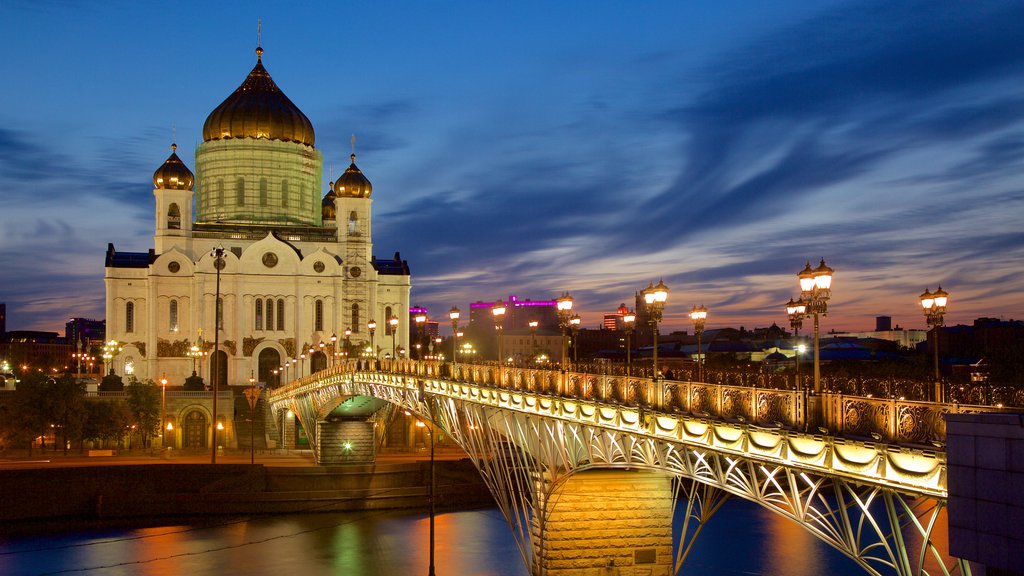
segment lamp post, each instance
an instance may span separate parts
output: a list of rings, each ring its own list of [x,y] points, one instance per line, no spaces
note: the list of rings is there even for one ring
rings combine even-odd
[[[926,316],[927,324],[931,328],[934,353],[934,378],[933,401],[939,403],[945,402],[939,367],[939,329],[944,325],[944,316],[948,299],[948,294],[939,286],[933,294],[927,289],[919,298],[923,311]]]
[[[350,336],[351,338],[352,331],[350,327],[347,327],[344,332],[345,340],[344,347],[343,356],[346,360],[350,353],[351,347]]]
[[[504,365],[504,360],[502,352],[502,333],[504,317],[506,312],[506,306],[500,298],[492,305],[492,313],[495,325],[495,330],[497,345],[497,358],[500,367]]]
[[[213,400],[212,405],[213,419],[221,426],[218,415],[218,398],[220,374],[219,351],[219,337],[221,329],[221,318],[222,312],[221,307],[220,284],[221,271],[226,265],[224,260],[225,250],[223,246],[219,245],[210,252],[214,259],[214,266],[216,273],[216,283],[214,325],[215,329],[214,355],[212,360],[213,370],[212,382]],[[217,442],[217,434],[214,430],[211,451],[211,464],[216,464]]]
[[[814,395],[820,395],[822,391],[820,377],[819,316],[827,314],[827,302],[830,298],[831,288],[830,290],[834,270],[826,265],[822,258],[820,264],[816,269],[811,269],[809,262],[798,275],[801,291],[801,298],[805,303],[807,313],[812,314],[814,319]]]
[[[697,353],[698,355],[698,369],[697,378],[698,382],[703,382],[703,368],[702,337],[708,312],[707,308],[702,304],[700,307],[694,306],[691,310],[690,317],[694,324],[695,334],[697,335],[698,343]]]
[[[796,389],[800,390],[800,363],[801,345],[799,339],[799,331],[802,327],[802,321],[806,314],[807,310],[806,303],[802,300],[795,301],[792,299],[786,304],[786,310],[789,317],[791,327],[794,331],[795,348],[795,375]]]
[[[434,558],[435,544],[435,529],[434,525],[435,513],[435,442],[433,434],[433,429],[421,420],[417,420],[416,426],[424,429],[430,438],[430,479],[428,496],[429,508],[429,561],[428,576],[435,576],[435,562]],[[431,413],[433,418],[433,408],[431,405]]]
[[[255,410],[260,394],[260,389],[256,385],[256,379],[251,371],[249,381],[250,387],[244,392],[250,407],[250,438],[251,460],[251,464],[254,464],[254,452],[255,448],[254,444]]]
[[[166,423],[166,389],[167,381],[166,374],[163,374],[160,380],[161,386],[161,422],[160,426],[161,448],[166,448],[166,439],[164,433],[164,427]]]
[[[531,362],[532,362],[537,352],[536,333],[539,323],[537,320],[532,320],[528,322],[531,333],[531,345],[530,358]]]
[[[371,319],[367,323],[367,327],[370,333],[371,342],[370,343],[371,349],[371,353],[375,359],[376,357],[375,332],[377,325],[376,321]]]
[[[121,352],[122,348],[121,344],[116,340],[110,340],[104,345],[102,357],[107,365],[109,374],[113,375],[115,373],[114,364],[114,360],[119,353]]]
[[[649,284],[648,288],[642,291],[644,301],[647,306],[648,318],[652,328],[653,342],[652,356],[653,364],[653,379],[657,380],[659,376],[658,369],[658,324],[662,318],[663,309],[667,300],[668,292],[668,288],[661,279],[658,285]]]
[[[452,358],[452,364],[453,372],[451,376],[454,377],[454,369],[457,363],[457,350],[458,328],[458,321],[460,317],[460,310],[454,306],[449,310],[449,316],[452,326],[452,336],[453,342],[452,347],[453,351]]]
[[[416,347],[417,351],[417,359],[422,361],[422,350],[421,346],[423,337],[423,330],[427,317],[425,313],[420,312],[415,315],[414,319],[417,329],[417,343]]]
[[[559,326],[562,334],[561,359],[561,366],[563,373],[566,369],[567,363],[567,332],[572,314],[572,310],[574,303],[574,299],[568,292],[564,292],[560,297],[556,299],[556,307]]]
[[[398,317],[393,315],[388,320],[392,337],[392,360],[397,360],[396,343],[396,336],[399,323]]]
[[[628,310],[623,316],[623,322],[625,327],[626,337],[626,376],[629,377],[631,370],[631,343],[630,338],[634,329],[636,317],[634,311]]]
[[[331,366],[333,367],[337,362],[338,351],[337,350],[337,342],[338,338],[336,333],[332,333],[330,340],[331,344],[330,348],[331,354]]]
[[[574,364],[578,364],[578,335],[581,322],[581,317],[577,314],[573,314],[569,321],[572,334],[573,360]]]

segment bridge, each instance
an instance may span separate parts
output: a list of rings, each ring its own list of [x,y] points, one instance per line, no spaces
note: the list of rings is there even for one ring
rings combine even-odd
[[[389,419],[400,409],[430,422],[464,449],[480,472],[513,531],[523,562],[534,575],[631,574],[679,574],[697,535],[729,496],[750,500],[793,521],[857,562],[869,575],[971,574],[966,562],[949,556],[945,534],[946,474],[944,413],[991,411],[996,408],[853,396],[837,393],[809,394],[807,390],[707,383],[503,366],[409,361],[350,360],[269,392],[268,404],[276,419],[299,418],[320,465],[369,461]],[[683,527],[672,534],[678,505]],[[628,565],[639,572],[612,572]]]

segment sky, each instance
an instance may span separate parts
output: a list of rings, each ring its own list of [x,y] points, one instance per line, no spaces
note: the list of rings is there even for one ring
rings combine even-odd
[[[104,316],[103,258],[108,241],[124,252],[151,249],[154,223],[152,173],[167,158],[172,138],[190,169],[206,116],[241,83],[254,64],[258,19],[262,19],[263,62],[278,85],[312,121],[324,160],[324,183],[347,167],[351,135],[356,134],[358,165],[373,184],[374,252],[384,258],[399,250],[413,272],[412,300],[440,320],[451,306],[515,295],[539,301],[570,291],[586,328],[660,278],[670,287],[663,331],[687,329],[692,305],[708,306],[708,327],[786,325],[785,302],[799,294],[797,272],[823,258],[836,271],[824,330],[871,330],[879,314],[906,328],[925,328],[917,295],[940,284],[950,295],[946,324],[967,323],[980,316],[1024,319],[1024,52],[1021,48],[1024,2],[845,1],[451,2],[62,2],[6,0],[0,8],[0,301],[7,303],[9,329],[62,330],[66,318]]]

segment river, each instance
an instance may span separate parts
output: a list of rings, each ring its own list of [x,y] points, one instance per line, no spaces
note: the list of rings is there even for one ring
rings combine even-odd
[[[202,519],[156,527],[67,527],[38,530],[32,535],[0,536],[0,574],[7,576],[58,574],[173,576],[225,576],[233,574],[288,576],[344,575],[387,576],[428,573],[428,521],[426,515],[389,511],[383,512],[299,514],[242,518]],[[682,573],[691,576],[771,575],[804,576],[859,576],[864,573],[856,564],[791,522],[748,502],[734,499],[726,503],[702,532]],[[436,572],[443,576],[528,576],[511,533],[500,512],[494,508],[439,514],[436,519]]]

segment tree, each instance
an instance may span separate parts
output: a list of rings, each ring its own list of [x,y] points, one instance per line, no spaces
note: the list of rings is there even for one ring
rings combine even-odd
[[[131,415],[132,422],[143,435],[144,445],[148,447],[152,435],[157,429],[160,424],[159,420],[160,402],[160,390],[152,380],[140,381],[133,376],[126,387],[127,397],[127,406]]]
[[[64,374],[53,381],[51,388],[50,408],[52,420],[61,427],[63,451],[67,454],[68,441],[69,437],[79,438],[84,417],[84,399],[86,392],[85,384],[78,381],[72,374]]]
[[[53,398],[52,391],[55,385],[53,378],[41,372],[25,372],[15,392],[11,408],[11,420],[12,442],[16,445],[27,445],[31,456],[35,437],[44,437],[49,426],[52,422],[53,408]]]
[[[83,438],[100,441],[104,445],[108,445],[112,441],[116,443],[123,437],[131,422],[131,413],[126,403],[120,400],[95,400],[87,403],[87,416],[83,429]]]

